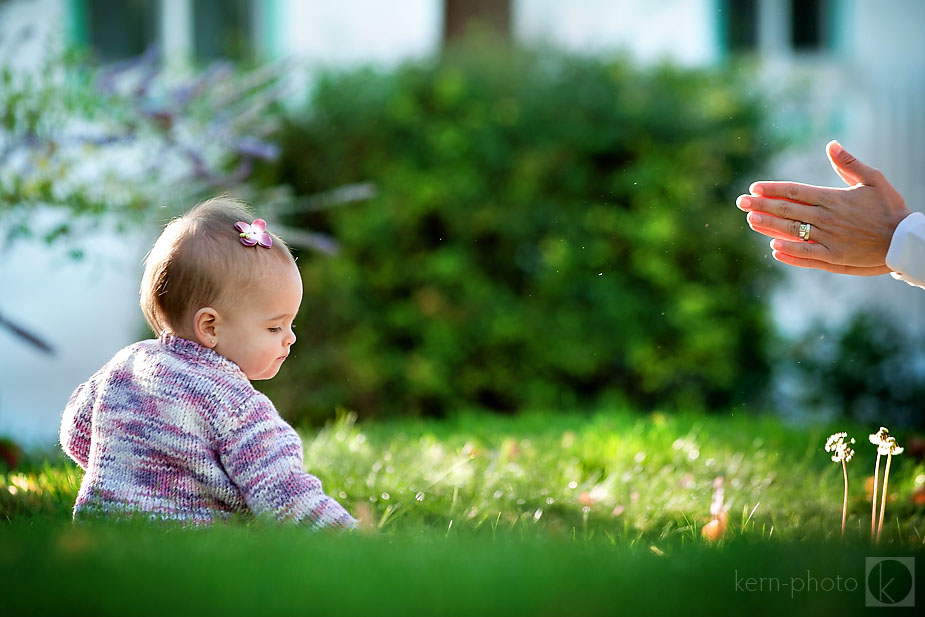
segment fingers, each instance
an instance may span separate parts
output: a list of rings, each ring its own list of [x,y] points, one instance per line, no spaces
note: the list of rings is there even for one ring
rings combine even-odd
[[[832,188],[804,184],[792,182],[782,182],[760,181],[752,184],[749,190],[752,195],[769,198],[785,199],[794,202],[811,205],[827,205],[833,203],[835,196]]]
[[[890,269],[886,266],[864,267],[845,266],[814,259],[798,257],[774,250],[772,254],[775,260],[792,266],[812,269],[816,269],[838,274],[844,274],[862,276],[875,276],[889,273]]]
[[[795,241],[785,238],[776,238],[771,240],[770,246],[773,252],[779,252],[797,258],[808,260],[824,261],[830,263],[832,259],[829,249],[823,244],[816,242],[808,242],[800,240]]]
[[[358,523],[357,529],[362,533],[372,533],[376,531],[375,517],[371,508],[367,502],[358,502],[355,508],[355,512]]]
[[[834,170],[846,183],[852,186],[859,184],[870,186],[877,186],[883,184],[884,177],[878,170],[861,162],[845,150],[836,140],[828,142],[826,149],[827,155]]]
[[[747,195],[742,195],[735,201],[738,208],[746,212],[752,212],[756,211],[769,214],[784,219],[793,219],[818,225],[820,222],[819,217],[821,212],[818,207],[795,203],[790,201],[771,199]]]
[[[826,153],[832,167],[845,183],[851,186],[855,185],[860,182],[859,178],[855,175],[850,166],[855,159],[840,146],[837,141],[833,140],[826,145]]]
[[[825,232],[820,225],[827,218],[825,209],[814,206],[809,206],[784,200],[775,200],[752,196],[744,195],[737,199],[736,204],[742,210],[747,212],[747,221],[752,230],[770,237],[794,241],[799,238],[800,227],[803,222],[812,224],[811,233],[811,239],[824,242]]]
[[[797,241],[797,237],[774,228],[754,225],[749,220],[749,227],[754,231],[773,239],[779,239],[789,241]]]
[[[795,242],[806,242],[799,238],[799,234],[801,222],[796,220],[784,219],[757,212],[750,212],[746,219],[751,229],[757,232],[770,237]],[[823,232],[814,226],[811,229],[811,238],[815,236],[814,240],[821,240],[823,237]]]

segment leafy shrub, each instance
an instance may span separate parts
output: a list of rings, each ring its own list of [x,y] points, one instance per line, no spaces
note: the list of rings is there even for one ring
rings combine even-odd
[[[357,181],[373,181],[378,196],[364,203],[294,215],[288,222],[332,234],[342,245],[337,258],[300,255],[306,294],[297,324],[298,343],[282,377],[266,386],[283,411],[299,419],[327,418],[338,404],[367,415],[436,414],[471,406],[511,412],[524,407],[558,409],[607,402],[649,406],[726,407],[761,392],[767,363],[762,354],[770,323],[762,298],[771,272],[745,234],[743,217],[731,204],[740,180],[756,171],[770,151],[761,133],[762,111],[730,73],[669,67],[639,68],[627,62],[526,51],[499,53],[471,48],[436,60],[407,64],[385,74],[366,69],[325,75],[318,83],[308,111],[290,119],[279,137],[283,153],[275,167],[262,170],[265,182],[285,182],[302,195]]]

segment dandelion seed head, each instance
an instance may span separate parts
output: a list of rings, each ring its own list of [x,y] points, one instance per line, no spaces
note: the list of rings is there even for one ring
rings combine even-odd
[[[869,435],[869,442],[880,447],[884,442],[890,438],[889,432],[886,427],[881,426],[878,432],[873,434]]]
[[[884,442],[878,449],[878,451],[883,450],[882,454],[897,455],[901,454],[904,450],[896,441],[894,437],[890,436]]]
[[[841,432],[830,435],[828,438],[825,445],[825,451],[829,452],[834,451],[837,443],[843,441],[847,434],[846,432]]]
[[[847,462],[851,460],[854,454],[854,450],[850,445],[855,443],[855,438],[845,441],[847,436],[847,432],[840,432],[832,435],[826,440],[825,449],[826,452],[832,452],[831,460],[834,462]]]

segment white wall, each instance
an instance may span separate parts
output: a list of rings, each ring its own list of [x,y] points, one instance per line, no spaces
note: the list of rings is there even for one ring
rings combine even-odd
[[[390,67],[409,59],[426,57],[438,51],[442,43],[442,2],[438,0],[392,0],[385,2],[374,0],[350,0],[346,2],[309,2],[302,0],[279,0],[279,39],[273,47],[295,67],[289,78],[293,102],[300,105],[315,73],[319,69],[357,65],[368,65],[378,68]]]
[[[925,2],[918,0],[893,0],[889,3],[890,11],[883,10],[886,4],[851,0],[850,5],[855,8],[852,20],[847,24],[853,44],[846,51],[846,61],[857,96],[865,107],[864,132],[862,147],[868,150],[902,193],[911,197],[922,195],[925,190],[925,148],[921,145],[925,135]],[[925,211],[925,199],[918,197],[914,208]]]
[[[65,9],[64,0],[10,0],[5,3],[0,3],[0,58],[5,63],[9,62],[15,67],[26,70],[37,70],[50,46],[59,43],[63,38]],[[26,31],[30,34],[27,38],[22,37]]]
[[[426,56],[438,50],[441,44],[442,4],[439,0],[350,0],[346,2],[308,2],[300,0],[288,0],[281,3],[280,9],[284,14],[282,36],[289,54],[301,64],[311,66],[332,66],[362,63],[374,63],[387,66],[409,58]]]
[[[715,0],[572,0],[567,2],[559,0],[514,0],[514,32],[519,40],[548,43],[578,52],[604,52],[627,51],[640,60],[647,61],[671,60],[686,65],[706,64],[717,59]]]
[[[143,241],[104,233],[98,243],[87,246],[87,256],[82,262],[69,259],[62,248],[50,248],[40,242],[21,242],[0,254],[0,309],[5,317],[52,344],[57,349],[54,357],[39,352],[4,329],[0,329],[0,435],[12,435],[28,444],[51,444],[56,438],[61,412],[72,390],[99,368],[120,348],[139,338],[143,325],[138,299]]]

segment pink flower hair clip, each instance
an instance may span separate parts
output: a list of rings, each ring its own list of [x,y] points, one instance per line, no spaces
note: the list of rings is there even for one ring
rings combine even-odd
[[[266,231],[266,221],[258,218],[251,224],[238,221],[234,226],[240,233],[241,242],[246,246],[252,246],[259,245],[269,249],[272,245],[272,238]]]

